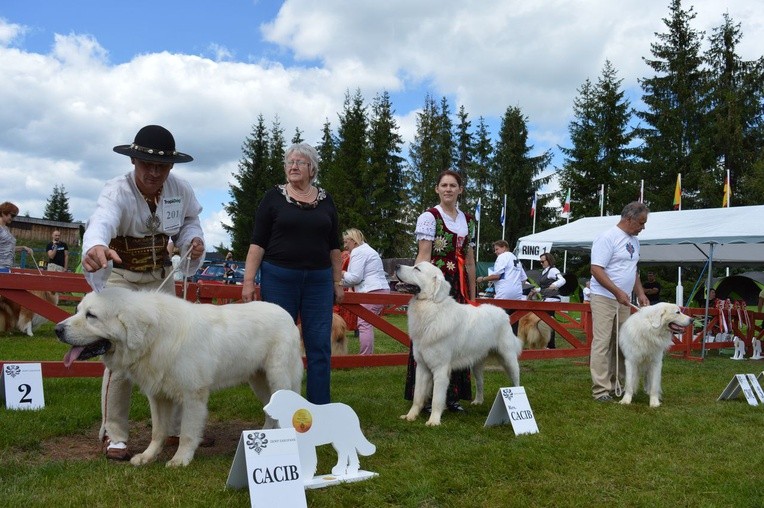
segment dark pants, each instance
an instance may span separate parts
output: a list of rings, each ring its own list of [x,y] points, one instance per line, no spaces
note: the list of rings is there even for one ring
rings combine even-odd
[[[274,303],[287,310],[295,321],[300,319],[307,363],[307,380],[306,397],[308,401],[317,404],[326,404],[330,402],[331,348],[331,330],[334,294],[332,269],[306,270],[282,268],[264,261],[261,267],[261,296],[263,301]]]

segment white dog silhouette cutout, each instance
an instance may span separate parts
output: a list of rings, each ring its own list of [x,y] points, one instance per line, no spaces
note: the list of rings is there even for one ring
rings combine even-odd
[[[331,444],[338,454],[338,462],[332,469],[332,474],[340,477],[357,474],[361,468],[358,455],[367,456],[374,454],[376,450],[375,445],[368,441],[361,431],[359,419],[351,407],[345,404],[335,403],[316,405],[309,402],[300,395],[290,390],[279,390],[274,393],[269,402],[264,408],[265,413],[273,419],[278,421],[278,428],[295,428],[301,463],[302,474],[306,481],[314,477],[317,467],[317,457],[315,447],[320,445]]]

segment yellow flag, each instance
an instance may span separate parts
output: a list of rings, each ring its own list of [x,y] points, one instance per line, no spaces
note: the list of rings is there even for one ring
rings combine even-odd
[[[681,210],[681,172],[677,177],[677,181],[674,195],[673,208],[675,210]]]
[[[727,176],[725,179],[723,190],[724,194],[723,196],[722,207],[729,207],[729,199],[731,191],[730,188],[729,183],[729,179]]]

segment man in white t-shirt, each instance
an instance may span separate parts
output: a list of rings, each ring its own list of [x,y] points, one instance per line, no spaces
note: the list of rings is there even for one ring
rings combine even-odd
[[[649,212],[648,208],[641,202],[632,202],[625,206],[622,212],[620,222],[598,236],[593,243],[591,253],[591,306],[593,326],[593,334],[590,356],[590,369],[592,380],[592,394],[595,401],[606,402],[614,401],[613,394],[617,375],[621,378],[624,374],[623,358],[616,344],[617,328],[630,316],[631,292],[635,293],[640,305],[650,305],[641,283],[637,268],[640,247],[637,235],[644,229]]]
[[[521,263],[509,249],[509,244],[504,240],[499,240],[493,243],[494,252],[497,256],[493,269],[488,276],[478,278],[477,283],[494,281],[495,295],[496,299],[523,300],[523,282],[527,280],[527,276]],[[518,323],[513,324],[513,329],[516,335]],[[508,315],[512,312],[507,310]]]

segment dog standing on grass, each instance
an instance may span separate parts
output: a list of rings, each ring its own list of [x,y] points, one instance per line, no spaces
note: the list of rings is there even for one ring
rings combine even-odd
[[[476,386],[476,393],[472,404],[481,404],[483,400],[483,365],[486,358],[492,353],[498,356],[504,369],[514,386],[519,386],[520,376],[518,359],[522,350],[522,344],[512,331],[507,315],[501,308],[488,304],[477,306],[457,303],[450,295],[450,285],[445,279],[440,269],[428,262],[421,262],[413,266],[399,266],[396,271],[397,277],[414,296],[408,304],[408,329],[413,347],[413,353],[417,366],[413,403],[409,412],[400,418],[412,421],[418,416],[430,396],[432,396],[432,410],[427,425],[434,426],[439,425],[445,404],[451,370],[471,367]]]
[[[639,384],[640,377],[643,378],[645,391],[649,394],[649,407],[660,407],[662,362],[665,351],[673,344],[672,338],[675,333],[682,333],[692,322],[692,318],[682,313],[681,308],[674,304],[663,302],[642,308],[628,318],[620,328],[618,338],[619,346],[624,356],[625,370],[625,389],[620,404],[630,404]]]

